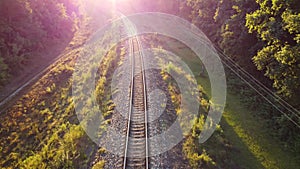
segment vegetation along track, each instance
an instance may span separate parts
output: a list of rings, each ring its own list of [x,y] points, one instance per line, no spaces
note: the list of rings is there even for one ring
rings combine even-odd
[[[130,101],[131,99],[129,110],[127,132],[125,146],[125,154],[124,159],[123,168],[144,168],[148,169],[148,156],[147,123],[147,98],[145,80],[145,75],[143,70],[144,66],[143,60],[143,56],[140,50],[140,44],[136,36],[130,40],[131,60],[132,69],[131,74],[131,86]]]

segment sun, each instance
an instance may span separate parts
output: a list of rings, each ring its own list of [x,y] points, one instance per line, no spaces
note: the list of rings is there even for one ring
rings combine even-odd
[[[126,2],[127,1],[128,3],[129,0],[106,0],[106,2],[110,3],[111,6],[112,4],[112,9],[116,9],[118,5],[119,6],[123,6]]]
[[[113,3],[126,1],[124,0],[107,0]]]
[[[109,3],[114,4],[120,3],[126,0],[105,0]]]
[[[112,3],[122,3],[130,0],[106,0],[109,1]]]

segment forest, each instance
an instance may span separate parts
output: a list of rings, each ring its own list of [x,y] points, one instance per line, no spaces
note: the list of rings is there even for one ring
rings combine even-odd
[[[72,74],[74,70],[75,60],[80,52],[81,46],[91,34],[105,23],[110,22],[112,18],[108,18],[100,24],[95,21],[101,17],[109,15],[104,10],[110,7],[108,0],[99,0],[94,14],[80,9],[82,0],[0,0],[0,92],[15,79],[21,77],[27,69],[37,67],[54,59],[68,47],[76,44],[80,47],[69,51],[68,56],[62,60],[35,84],[14,104],[0,115],[0,168],[76,168],[90,165],[90,158],[96,145],[89,140],[77,121],[71,94]],[[292,114],[277,109],[263,99],[244,82],[239,81],[230,70],[226,69],[229,86],[239,97],[237,101],[242,103],[245,109],[252,113],[251,116],[257,117],[269,134],[271,139],[277,140],[282,148],[290,153],[299,161],[300,157],[300,94],[300,1],[296,0],[174,0],[159,0],[155,1],[145,0],[123,0],[119,2],[128,3],[123,7],[132,6],[134,12],[162,12],[172,14],[188,20],[204,32],[217,49],[230,58],[242,69],[247,72],[270,90],[275,99],[266,95],[266,99],[282,100],[291,107]],[[183,151],[193,168],[216,168],[216,166],[233,167],[235,163],[233,159],[229,158],[228,152],[221,152],[200,150],[200,145],[195,141],[199,135],[200,127],[204,116],[195,121],[192,133],[183,144]],[[121,63],[118,59],[126,52],[122,47],[117,47],[108,53],[109,59],[103,61],[102,69],[108,69],[101,77],[96,87],[99,94],[99,104],[106,113],[106,123],[110,123],[113,104],[106,88],[111,75],[108,70]],[[232,147],[228,148],[228,135],[224,134],[221,126],[213,138],[205,148],[213,150],[215,142],[218,148],[227,148],[231,151],[240,151]],[[80,29],[86,33],[79,36],[79,42],[74,42]],[[208,100],[202,99],[205,112],[208,105]],[[115,34],[109,31],[106,38],[110,38]],[[165,73],[161,73],[164,79],[171,78]],[[202,94],[208,97],[203,88],[199,87]],[[178,93],[171,90],[171,94],[179,98]],[[152,44],[158,48],[166,44]],[[100,161],[98,164],[102,169],[104,161]],[[157,41],[156,37],[151,37],[149,41]],[[173,65],[165,65],[175,69]],[[169,88],[173,85],[170,81]]]
[[[75,31],[79,16],[78,7],[73,0],[68,0],[40,1],[38,0],[1,0],[0,3],[0,76],[0,88],[9,81],[8,80],[20,75],[29,65],[37,65],[44,60],[55,55],[52,46],[59,48],[59,46],[66,46],[71,39]],[[46,51],[50,51],[52,55],[48,56],[44,56]]]
[[[262,82],[280,96],[286,100],[298,110],[300,107],[299,97],[300,73],[300,43],[299,39],[300,35],[300,5],[299,1],[293,0],[289,1],[273,0],[224,0],[218,1],[196,0],[197,1],[188,0],[181,3],[180,8],[180,14],[200,28],[210,39],[214,44],[222,49],[226,55],[230,57],[244,69]],[[299,152],[299,128],[288,120],[284,114],[278,113],[271,106],[259,105],[265,108],[260,114],[278,138],[280,138],[284,144],[289,145],[295,152]],[[252,93],[245,98],[246,101],[254,103],[248,97],[255,97],[257,93]],[[296,123],[300,123],[298,117]],[[259,104],[259,100],[257,100],[256,104]]]

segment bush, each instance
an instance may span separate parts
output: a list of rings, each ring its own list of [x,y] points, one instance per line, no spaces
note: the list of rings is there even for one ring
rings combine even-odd
[[[105,162],[106,161],[102,160],[98,162],[91,168],[94,169],[103,169],[104,168]]]

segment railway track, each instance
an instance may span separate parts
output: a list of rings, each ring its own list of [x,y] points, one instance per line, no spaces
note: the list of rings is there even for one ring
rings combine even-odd
[[[130,39],[131,48],[130,46],[131,62],[132,67],[131,72],[131,87],[130,100],[131,100],[129,109],[127,130],[123,163],[123,169],[132,168],[144,168],[149,169],[148,152],[148,142],[147,138],[148,134],[147,120],[147,99],[145,78],[144,69],[143,56],[140,50],[140,44],[137,37],[134,37]]]

